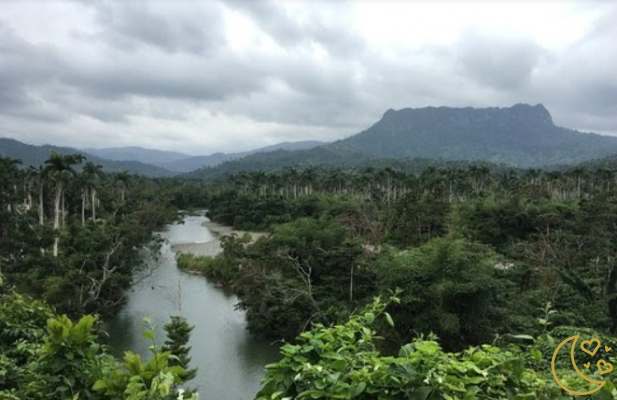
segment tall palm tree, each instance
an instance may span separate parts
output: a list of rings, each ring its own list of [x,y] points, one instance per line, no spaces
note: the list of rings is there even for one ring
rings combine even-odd
[[[124,170],[115,173],[114,180],[115,185],[120,187],[121,199],[122,203],[124,203],[126,198],[126,192],[131,183],[132,179],[128,171]]]
[[[97,191],[100,181],[105,178],[102,165],[96,165],[91,162],[87,162],[84,166],[82,171],[82,175],[84,179],[83,183],[85,186],[85,190],[90,192],[91,197],[91,201],[92,221],[96,220]]]
[[[53,227],[55,234],[53,253],[54,257],[58,257],[59,236],[60,222],[61,204],[64,194],[64,185],[68,177],[75,175],[75,171],[72,169],[72,165],[77,164],[83,161],[85,157],[79,154],[62,155],[54,151],[52,151],[49,159],[45,161],[46,166],[45,170],[48,175],[55,184],[54,209],[54,220]]]
[[[17,184],[17,178],[19,174],[19,170],[18,165],[20,165],[22,161],[6,157],[0,157],[0,205],[5,207],[9,213],[13,211],[14,207],[15,195]]]
[[[36,188],[38,195],[38,210],[39,224],[43,225],[45,221],[44,210],[44,193],[46,184],[47,176],[47,170],[41,164],[38,168],[33,166],[29,167],[28,172],[28,179],[33,182]]]
[[[303,193],[304,195],[308,195],[312,194],[314,185],[315,185],[317,177],[317,171],[315,167],[309,166],[304,169],[301,174],[300,179],[302,185]]]

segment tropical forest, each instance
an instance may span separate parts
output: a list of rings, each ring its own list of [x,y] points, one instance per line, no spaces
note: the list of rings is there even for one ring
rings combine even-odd
[[[617,2],[569,0],[500,1],[117,0],[0,1],[0,400],[617,400],[617,19]]]
[[[26,168],[17,159],[1,158],[1,215],[0,392],[5,399],[162,399],[199,397],[189,381],[202,372],[192,367],[189,342],[193,325],[180,313],[169,318],[161,338],[146,321],[142,332],[149,356],[128,351],[119,357],[112,353],[101,323],[121,310],[129,290],[144,269],[144,252],[156,253],[165,240],[155,233],[183,218],[183,210],[205,210],[208,220],[241,230],[220,238],[221,251],[214,256],[177,252],[177,267],[213,282],[236,295],[250,334],[277,343],[280,353],[275,362],[268,364],[255,399],[348,398],[368,399],[569,398],[552,375],[551,361],[564,385],[594,398],[613,398],[617,390],[610,378],[598,389],[573,371],[568,353],[552,356],[557,344],[575,335],[599,339],[606,348],[617,347],[617,243],[614,232],[617,221],[617,169],[581,166],[547,169],[515,169],[493,164],[429,165],[419,173],[405,172],[416,167],[414,161],[387,167],[283,169],[279,172],[249,171],[212,182],[187,177],[151,178],[122,171],[110,173],[81,155],[52,152],[42,165]],[[576,354],[577,365],[615,360],[603,350],[595,354]],[[601,370],[589,370],[588,378],[602,382]]]

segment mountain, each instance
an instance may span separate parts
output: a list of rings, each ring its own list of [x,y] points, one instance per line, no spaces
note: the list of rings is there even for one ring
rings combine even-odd
[[[199,179],[224,179],[227,175],[236,174],[242,171],[257,170],[261,170],[269,172],[277,171],[289,167],[303,169],[309,167],[353,167],[363,162],[368,163],[370,158],[356,151],[348,151],[342,147],[334,146],[320,146],[307,150],[298,150],[294,151],[284,150],[277,150],[272,152],[252,154],[240,159],[229,161],[216,166],[200,168],[184,175],[185,177]]]
[[[315,140],[305,140],[307,141],[284,142],[264,147],[251,151],[244,153],[237,153],[240,154],[245,154],[247,155],[257,153],[264,153],[279,150],[295,151],[298,150],[306,150],[310,149],[326,144],[326,142],[319,141]]]
[[[191,176],[205,178],[217,178],[243,170],[256,170],[273,171],[288,167],[317,166],[344,166],[363,165],[385,159],[399,160],[428,159],[447,161],[481,161],[524,168],[576,163],[617,154],[617,137],[587,133],[556,126],[548,110],[542,104],[534,105],[518,104],[507,108],[453,108],[445,107],[409,108],[386,111],[382,118],[369,128],[353,136],[310,150],[287,152],[277,152],[260,155],[251,155],[239,160],[227,162],[217,167],[195,171]]]
[[[104,159],[119,161],[136,161],[148,164],[157,165],[161,163],[171,162],[184,159],[190,158],[191,155],[175,152],[150,149],[137,146],[132,146],[126,147],[103,148],[99,149],[93,148],[83,149],[88,153]]]
[[[180,172],[189,172],[202,167],[214,166],[227,161],[236,160],[252,154],[259,153],[270,152],[278,150],[300,150],[313,148],[326,143],[313,140],[306,141],[290,142],[285,142],[256,149],[251,151],[234,153],[215,153],[210,155],[200,156],[191,156],[186,154],[174,152],[157,150],[134,146],[132,147],[122,147],[95,149],[84,149],[85,151],[105,159],[123,161],[138,161],[154,165],[171,171]]]
[[[47,145],[38,146],[26,144],[13,139],[4,138],[0,138],[0,156],[5,156],[21,160],[23,166],[38,166],[44,163],[49,157],[51,151],[55,151],[61,154],[70,154],[79,153],[87,157],[87,161],[102,165],[106,172],[116,172],[120,170],[126,170],[132,173],[140,174],[153,177],[163,177],[175,175],[171,171],[155,166],[136,161],[119,161],[107,160],[77,149]]]
[[[317,147],[324,144],[324,142],[309,140],[310,141],[289,142],[285,142],[256,149],[251,151],[235,153],[216,153],[206,156],[197,156],[171,162],[156,164],[162,167],[177,172],[190,172],[203,167],[209,167],[218,165],[228,161],[237,160],[253,154],[263,153],[267,153],[280,150],[287,150],[292,151],[309,149]]]
[[[379,121],[368,129],[341,142],[361,152],[376,158],[410,158],[421,157],[450,160],[477,160],[508,164],[519,167],[534,167],[543,165],[573,163],[617,153],[617,137],[606,136],[581,132],[556,126],[548,110],[540,104],[534,106],[518,104],[507,108],[462,108],[432,107],[416,109],[388,110]]]

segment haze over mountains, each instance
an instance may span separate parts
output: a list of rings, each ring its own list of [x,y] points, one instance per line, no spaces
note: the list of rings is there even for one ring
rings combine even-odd
[[[256,170],[273,171],[288,167],[302,168],[309,166],[356,166],[387,159],[396,160],[409,160],[418,158],[448,161],[483,161],[524,168],[584,162],[617,154],[617,137],[580,132],[555,125],[548,110],[542,105],[519,104],[505,108],[468,108],[431,107],[414,109],[388,110],[380,120],[366,130],[342,140],[327,144],[318,141],[288,142],[240,153],[217,153],[206,156],[192,156],[180,153],[134,147],[98,149],[86,149],[90,160],[102,164],[109,169],[120,168],[149,175],[163,176],[194,171],[187,176],[202,178],[217,178],[244,170]],[[51,149],[64,153],[77,151],[49,146],[29,146],[10,139],[0,139],[0,153],[22,159],[26,165],[38,165],[47,158]]]
[[[245,152],[231,153],[215,153],[210,155],[200,156],[195,156],[174,152],[149,149],[135,146],[131,147],[124,147],[97,149],[83,149],[88,153],[93,154],[99,157],[119,161],[137,161],[152,164],[170,171],[177,172],[190,172],[202,167],[207,167],[217,165],[227,161],[236,160],[251,154],[272,152],[278,150],[289,150],[289,151],[310,149],[325,144],[324,142],[313,140],[310,141],[286,142],[268,146]]]
[[[80,153],[86,156],[88,161],[102,165],[107,172],[116,172],[120,170],[126,170],[130,172],[156,177],[173,176],[172,172],[156,166],[136,161],[119,161],[109,160],[95,156],[73,148],[64,147],[49,145],[36,146],[23,143],[13,139],[4,138],[0,138],[0,156],[6,156],[21,160],[23,166],[37,166],[42,165],[49,157],[52,150],[64,155],[69,154]]]
[[[324,144],[324,142],[314,141],[285,142],[245,152],[233,153],[216,153],[205,156],[194,156],[176,152],[152,149],[135,146],[98,149],[79,149],[49,145],[36,146],[23,143],[13,139],[0,138],[0,156],[7,156],[21,160],[24,166],[37,166],[43,164],[49,157],[51,150],[63,154],[81,153],[86,156],[88,160],[101,165],[109,172],[124,170],[134,173],[157,177],[171,176],[180,173],[193,171],[202,167],[214,166],[227,161],[239,159],[251,154],[265,153],[282,149],[293,151],[312,148]]]

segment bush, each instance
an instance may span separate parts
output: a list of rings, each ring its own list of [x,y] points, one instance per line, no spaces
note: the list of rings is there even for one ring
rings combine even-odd
[[[198,273],[203,275],[214,281],[219,283],[231,285],[240,278],[240,272],[236,263],[231,259],[221,256],[212,257],[210,256],[197,256],[190,254],[180,254],[177,260],[178,267],[184,271]]]
[[[347,323],[330,327],[316,325],[313,329],[298,336],[296,345],[287,344],[281,347],[282,360],[277,363],[268,365],[262,388],[257,396],[257,400],[325,398],[346,399],[422,399],[572,399],[556,383],[549,370],[534,370],[529,367],[533,362],[533,348],[520,350],[517,346],[504,349],[488,345],[473,347],[458,353],[445,353],[434,337],[420,338],[402,347],[397,357],[385,357],[378,352],[374,343],[377,338],[372,327],[376,320],[383,318],[391,325],[394,321],[385,311],[385,305],[377,299],[363,312],[351,317]],[[570,369],[557,372],[563,382],[575,391],[588,391],[588,383],[577,377]],[[614,384],[609,381],[602,389],[590,397],[601,399],[615,398],[617,391]]]

